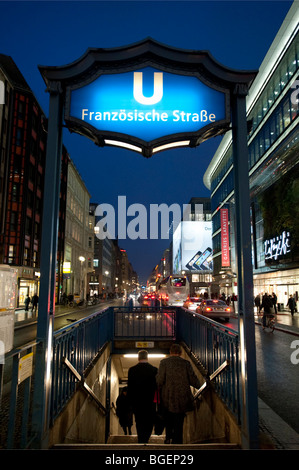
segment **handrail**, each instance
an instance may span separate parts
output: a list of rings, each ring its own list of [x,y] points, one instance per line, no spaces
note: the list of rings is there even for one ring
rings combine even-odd
[[[229,365],[229,361],[227,359],[220,367],[209,376],[202,386],[201,386],[193,397],[194,400],[196,400],[203,392],[208,386],[208,383],[212,381],[214,379],[226,369]]]
[[[111,312],[111,306],[99,312],[96,312],[65,327],[54,333],[54,349],[52,378],[51,411],[51,422],[53,423],[56,418],[66,404],[74,394],[76,387],[76,381],[75,376],[63,367],[62,358],[66,358],[78,372],[80,377],[84,375],[105,344],[109,343],[113,336],[113,309]]]
[[[240,369],[239,354],[239,333],[231,328],[225,326],[197,313],[181,307],[180,311],[177,316],[178,323],[177,328],[178,335],[177,340],[184,343],[201,369],[204,376],[208,377],[207,382],[209,382],[212,377],[214,390],[240,422],[241,417],[240,412],[240,401],[239,378]]]
[[[41,342],[36,340],[32,342],[30,342],[22,346],[16,348],[12,350],[5,354],[5,361],[12,358],[17,355],[22,353],[22,352],[27,350],[36,346]]]
[[[180,307],[184,310],[189,313],[194,317],[199,317],[197,318],[201,319],[210,324],[217,329],[219,329],[225,331],[234,335],[234,336],[238,336],[238,332],[230,327],[224,326],[220,324],[214,320],[198,313],[187,309],[184,307]]]
[[[107,413],[107,411],[105,407],[104,407],[98,398],[92,390],[87,384],[84,378],[85,377],[81,377],[77,370],[76,370],[67,358],[63,357],[62,361],[69,369],[78,381],[80,382],[84,389],[92,398],[97,404],[98,405],[100,410],[105,417]]]
[[[114,339],[127,338],[135,338],[140,340],[161,339],[175,339],[176,335],[176,308],[154,307],[132,307],[122,306],[120,307],[113,307],[114,317]]]
[[[25,368],[26,373],[20,377],[20,361],[27,357],[30,362],[32,356],[32,364],[34,363],[33,356],[34,350],[40,341],[35,340],[22,346],[12,350],[5,354],[5,362],[0,365],[0,408],[2,405],[2,400],[7,396],[9,388],[10,403],[6,413],[3,413],[1,423],[2,429],[7,429],[6,441],[1,439],[0,447],[10,449],[16,447],[26,448],[32,436],[29,436],[28,426],[30,405],[32,397],[32,383],[33,367],[31,371],[29,365],[28,369]],[[10,379],[5,385],[4,380],[5,373],[4,364],[10,369],[10,362],[12,369]],[[18,387],[22,381],[22,388]],[[7,392],[4,391],[7,385]]]

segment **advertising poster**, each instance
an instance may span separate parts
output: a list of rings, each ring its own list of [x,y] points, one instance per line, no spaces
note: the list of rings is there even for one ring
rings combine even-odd
[[[212,222],[200,221],[186,221],[181,222],[174,234],[173,239],[173,269],[180,269],[180,271],[175,271],[173,272],[190,271],[196,273],[203,273],[212,271],[213,267],[212,258]]]
[[[173,273],[175,274],[179,274],[183,270],[182,266],[182,262],[181,241],[181,222],[176,229],[173,235]]]
[[[228,216],[228,209],[221,209],[220,211],[221,223],[221,239],[222,261],[222,267],[229,267],[230,265],[229,241],[229,237]]]

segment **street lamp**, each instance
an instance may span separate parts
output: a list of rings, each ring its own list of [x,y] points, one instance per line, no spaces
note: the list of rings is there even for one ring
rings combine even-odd
[[[81,263],[80,277],[81,287],[81,300],[85,299],[84,298],[84,283],[83,268],[83,264],[85,261],[85,257],[83,256],[79,256],[79,260]]]

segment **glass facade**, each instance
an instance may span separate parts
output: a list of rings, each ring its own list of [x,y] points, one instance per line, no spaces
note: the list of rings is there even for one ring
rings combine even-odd
[[[255,105],[248,116],[248,120],[252,122],[252,129],[250,135],[252,135],[261,123],[277,105],[284,93],[293,83],[298,72],[299,62],[299,48],[298,37],[295,37],[289,47],[287,52],[282,59],[279,65],[273,73],[266,86]],[[286,102],[287,109],[285,110],[286,114],[286,121],[281,120],[281,131],[284,125],[288,125],[291,112],[287,104],[288,99]]]
[[[270,269],[265,261],[264,250],[264,215],[260,207],[261,195],[267,188],[271,187],[285,174],[290,171],[294,173],[298,160],[298,143],[299,139],[298,126],[299,104],[297,87],[299,86],[299,35],[297,34],[284,52],[280,60],[273,68],[259,93],[258,97],[247,114],[248,128],[248,161],[251,196],[252,235],[253,249],[253,265],[255,275],[271,271],[272,278],[274,266]],[[229,209],[230,219],[231,255],[231,271],[235,271],[234,260],[234,179],[232,142],[224,151],[210,177],[211,195],[211,204],[213,227],[213,249],[214,275],[218,275],[222,268],[221,263],[221,239],[220,208],[225,207]],[[288,268],[284,264],[284,269]],[[280,266],[275,267],[279,270]]]

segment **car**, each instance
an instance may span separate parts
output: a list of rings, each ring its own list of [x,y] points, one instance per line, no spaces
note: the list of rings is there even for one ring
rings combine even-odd
[[[160,293],[157,297],[159,299],[161,306],[167,306],[168,304],[169,298],[168,294],[164,293]]]
[[[201,303],[202,299],[199,297],[189,297],[188,295],[188,297],[185,302],[184,301],[183,307],[188,309],[191,310],[195,310],[200,303]]]
[[[228,306],[224,301],[216,299],[204,299],[196,309],[196,312],[202,314],[200,315],[206,316],[210,318],[223,318],[223,316],[227,322],[232,315],[233,315],[233,311],[232,307]]]
[[[153,306],[155,305],[155,301],[156,297],[155,293],[145,293],[144,297],[143,298],[142,305],[147,306]]]

